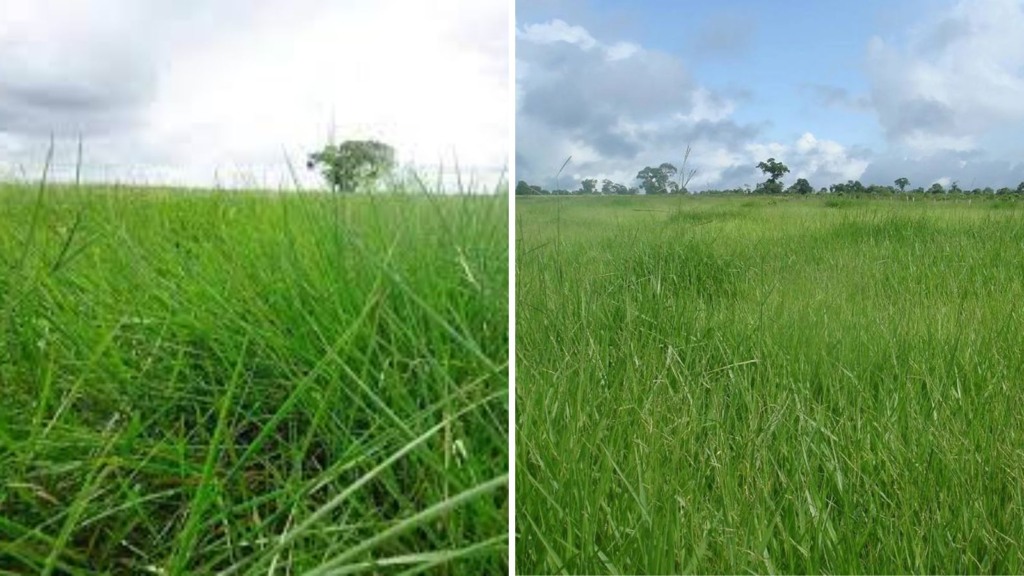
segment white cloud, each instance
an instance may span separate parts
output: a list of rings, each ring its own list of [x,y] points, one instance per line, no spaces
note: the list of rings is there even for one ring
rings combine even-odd
[[[830,140],[819,139],[807,131],[791,144],[777,142],[755,143],[746,147],[749,160],[753,165],[768,158],[774,158],[786,164],[791,170],[784,178],[784,182],[791,183],[801,178],[807,179],[816,189],[834,183],[860,179],[869,164],[868,159],[860,157],[838,142]],[[758,178],[762,178],[758,171]]]
[[[698,87],[693,94],[692,108],[689,113],[676,116],[681,120],[688,123],[694,123],[704,121],[718,122],[728,119],[735,110],[735,103],[727,99],[718,97],[703,87]]]
[[[1017,0],[961,0],[949,8],[930,16],[919,25],[908,30],[905,37],[893,43],[875,37],[868,44],[867,70],[872,86],[872,99],[890,142],[907,146],[917,154],[930,154],[940,150],[966,150],[974,148],[991,131],[1007,124],[1024,122],[1024,36],[1020,32],[1024,27],[1024,4]]]
[[[583,27],[570,25],[562,20],[556,19],[546,23],[524,25],[522,30],[517,32],[517,36],[525,41],[537,44],[548,44],[562,42],[576,45],[585,50],[589,50],[597,45],[595,38]]]
[[[736,104],[707,88],[694,83],[683,60],[674,55],[649,49],[630,41],[604,42],[593,37],[587,29],[558,20],[540,24],[527,24],[520,29],[517,40],[517,176],[546,186],[555,186],[554,175],[563,160],[572,154],[572,166],[567,174],[577,181],[583,178],[610,179],[630,186],[640,168],[668,161],[681,165],[687,145],[693,144],[694,153],[690,160],[705,180],[712,175],[716,181],[731,163],[743,157],[737,147],[757,129],[738,125],[731,119]],[[567,179],[563,174],[561,185],[574,186]]]
[[[956,136],[943,134],[930,133],[926,130],[917,130],[909,133],[901,138],[899,143],[903,144],[918,156],[930,154],[940,151],[946,151],[967,152],[975,149],[978,144],[977,136],[971,135]]]
[[[790,147],[782,143],[774,142],[758,142],[747,144],[744,148],[748,153],[748,158],[757,162],[771,158],[782,160],[785,159]]]
[[[824,184],[828,184],[838,181],[857,180],[862,176],[869,163],[867,159],[853,156],[846,147],[836,141],[828,140],[819,140],[812,134],[808,132],[803,134],[797,141],[794,147],[795,156],[792,160],[796,168],[791,175],[794,180],[798,178],[806,178],[819,187]]]
[[[107,134],[87,130],[87,151],[98,162],[166,175],[187,183],[212,184],[214,171],[250,170],[258,180],[264,174],[271,186],[285,178],[282,148],[298,158],[323,143],[333,118],[338,139],[379,138],[394,145],[403,161],[435,166],[442,156],[450,167],[454,153],[462,167],[492,181],[507,162],[511,89],[508,83],[508,7],[504,0],[444,0],[428,3],[405,0],[298,1],[286,4],[229,0],[215,5],[191,1],[155,8],[124,0],[76,2],[0,0],[0,49],[8,63],[0,63],[0,74],[62,94],[71,82],[101,92],[120,83],[140,82],[139,96],[122,106],[129,113],[122,128]],[[108,58],[133,58],[132,65],[121,67],[123,78],[103,74]],[[30,140],[31,134],[15,132],[6,137]],[[37,98],[33,110],[53,111]],[[5,57],[11,53],[22,55],[13,65]],[[53,112],[38,122],[61,119]],[[52,126],[59,134],[74,125]]]
[[[696,191],[712,188],[732,188],[764,180],[755,165],[771,156],[787,164],[793,170],[786,182],[805,177],[818,187],[861,177],[868,161],[837,142],[818,138],[808,132],[792,143],[763,141],[758,125],[742,125],[734,119],[738,103],[691,79],[681,58],[627,42],[605,43],[593,37],[586,29],[557,20],[544,24],[525,25],[520,33],[517,49],[517,176],[547,187],[555,187],[554,176],[563,160],[571,154],[573,163],[559,184],[570,189],[582,178],[608,179],[631,186],[639,169],[669,161],[681,169],[687,146],[692,149],[686,168],[698,170],[689,188]],[[620,51],[621,61],[608,59],[608,53]],[[629,50],[615,48],[630,45]]]
[[[606,49],[607,58],[612,61],[619,60],[623,60],[631,57],[642,49],[636,44],[628,42],[618,42],[609,46]]]

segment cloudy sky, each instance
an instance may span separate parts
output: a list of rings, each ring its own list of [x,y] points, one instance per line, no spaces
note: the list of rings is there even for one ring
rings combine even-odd
[[[687,2],[675,0],[519,0],[516,17],[516,178],[551,187],[562,161],[573,155],[560,184],[572,188],[580,178],[609,179],[631,185],[638,169],[668,161],[678,166],[688,145],[692,147],[690,165],[698,170],[690,190],[753,185],[764,178],[753,166],[772,156],[791,167],[786,184],[804,176],[815,188],[856,178],[865,183],[892,184],[897,177],[908,177],[913,187],[958,181],[962,188],[1013,186],[1024,180],[1024,19],[1024,0],[872,0],[841,2],[731,0],[727,2]]]
[[[337,140],[378,138],[396,147],[400,162],[418,165],[435,176],[438,164],[450,169],[456,156],[463,173],[475,173],[482,183],[495,180],[508,163],[512,90],[509,81],[509,5],[507,0],[291,0],[287,2],[245,0],[142,2],[135,0],[0,0],[0,177],[38,176],[51,133],[55,135],[57,173],[73,173],[77,134],[84,138],[86,174],[91,178],[204,185],[254,182],[274,188],[287,180],[285,152],[297,162],[326,141],[333,121]]]

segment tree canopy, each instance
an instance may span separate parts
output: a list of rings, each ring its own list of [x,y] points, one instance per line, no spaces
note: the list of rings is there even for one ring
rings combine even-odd
[[[381,178],[391,172],[395,166],[395,154],[392,146],[373,140],[349,140],[338,145],[329,143],[322,150],[309,154],[306,167],[311,170],[319,167],[322,175],[334,192],[352,192],[360,187],[373,185]]]
[[[637,173],[636,178],[640,183],[640,187],[644,190],[646,194],[655,194],[672,193],[678,191],[678,186],[671,178],[677,174],[677,168],[672,164],[666,162],[655,168],[649,166],[644,168]]]
[[[781,162],[777,161],[773,158],[770,158],[765,161],[760,162],[757,166],[768,178],[769,181],[774,182],[778,182],[784,174],[790,172],[790,170],[786,165]]]

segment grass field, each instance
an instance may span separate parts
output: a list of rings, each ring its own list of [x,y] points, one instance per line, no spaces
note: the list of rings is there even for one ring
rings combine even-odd
[[[517,569],[525,573],[821,573],[1021,573],[1024,562],[1024,203],[1007,199],[735,197],[516,198]]]
[[[50,187],[8,184],[0,193],[0,573],[65,574],[124,573],[184,574],[415,573],[502,573],[508,566],[508,196],[383,195],[365,196],[215,192],[99,187]]]

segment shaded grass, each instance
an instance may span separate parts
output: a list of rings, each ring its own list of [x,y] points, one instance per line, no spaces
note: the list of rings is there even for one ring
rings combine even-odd
[[[554,199],[517,200],[517,565],[524,573],[737,573],[744,572],[937,573],[1020,572],[1024,567],[1020,536],[1024,531],[1024,353],[1019,302],[1024,295],[1022,204],[991,211],[988,202],[913,202],[851,199],[838,211],[819,198],[636,198],[631,206],[606,198],[573,199],[562,204],[560,244],[550,225]]]
[[[20,572],[81,574],[158,571],[168,573],[298,573],[330,567],[353,572],[444,571],[501,572],[507,565],[507,197],[403,195],[344,197],[309,194],[215,193],[49,188],[40,198],[32,188],[7,184],[0,193],[0,390],[0,569]]]

